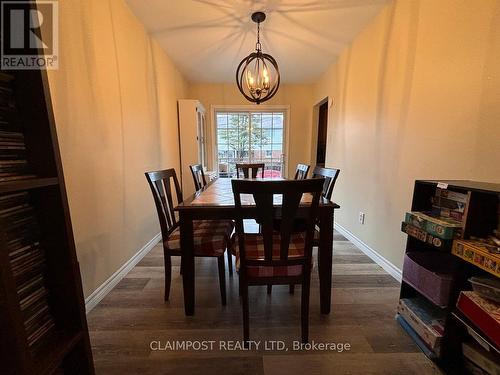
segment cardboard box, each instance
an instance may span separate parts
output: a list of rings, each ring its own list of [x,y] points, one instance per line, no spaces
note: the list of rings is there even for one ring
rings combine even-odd
[[[462,349],[463,355],[477,366],[484,370],[489,374],[500,375],[500,358],[496,355],[494,353],[490,353],[486,351],[475,342],[463,342],[462,345]]]
[[[401,230],[405,233],[412,237],[416,238],[421,241],[427,243],[440,250],[451,250],[452,240],[444,240],[430,234],[423,230],[413,226],[405,222],[402,222]]]
[[[436,236],[444,240],[458,237],[461,233],[462,223],[450,218],[435,217],[423,212],[407,212],[405,216],[405,222],[417,228],[421,229],[434,236]]]
[[[488,337],[498,349],[500,346],[500,304],[498,304],[480,297],[476,292],[470,291],[462,291],[457,302],[457,308],[482,332]]]
[[[452,248],[452,253],[462,259],[477,266],[482,269],[500,278],[500,255],[496,254],[490,253],[486,247],[480,242],[469,240],[454,240]]]
[[[404,317],[406,321],[413,329],[430,349],[434,351],[439,347],[443,334],[443,327],[444,315],[441,311],[437,311],[436,308],[421,298],[412,298],[410,299],[400,299],[398,306],[397,312]]]

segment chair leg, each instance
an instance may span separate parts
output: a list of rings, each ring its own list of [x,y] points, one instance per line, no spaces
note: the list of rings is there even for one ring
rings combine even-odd
[[[171,256],[164,253],[164,262],[165,282],[165,287],[164,300],[167,301],[169,300],[170,289],[171,283],[171,271],[172,267],[171,262]]]
[[[295,286],[294,284],[290,284],[289,288],[289,292],[290,294],[294,294]]]
[[[184,274],[183,273],[183,265],[182,256],[181,258],[180,271],[180,275]]]
[[[267,287],[267,294],[270,295],[271,295],[272,291],[272,284],[268,284]]]
[[[240,288],[242,299],[243,321],[243,335],[244,347],[248,349],[249,335],[249,306],[248,289],[248,285],[243,281],[240,275],[240,283],[241,287]]]
[[[308,276],[304,276],[304,280],[302,284],[301,308],[301,323],[302,339],[302,343],[308,343],[309,329],[309,308],[310,286],[310,273]]]
[[[227,251],[227,256],[228,266],[229,276],[232,276],[233,274],[232,254],[229,248]]]
[[[224,255],[222,255],[217,258],[218,262],[219,281],[222,305],[225,306],[226,304],[226,293],[225,272],[225,264]]]

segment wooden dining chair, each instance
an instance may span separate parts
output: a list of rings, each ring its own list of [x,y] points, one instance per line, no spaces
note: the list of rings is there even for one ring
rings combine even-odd
[[[255,285],[283,285],[302,284],[301,314],[302,342],[308,343],[310,279],[312,260],[312,247],[314,228],[316,221],[319,201],[324,181],[320,179],[310,179],[308,180],[269,181],[232,180],[232,185],[235,203],[236,229],[235,244],[233,248],[236,252],[243,311],[243,334],[245,343],[249,342],[249,311],[248,288]],[[262,224],[262,233],[245,233],[243,224],[244,212],[242,205],[242,194],[251,194],[255,203],[255,216]],[[293,232],[294,220],[301,218],[308,224],[303,232]],[[281,205],[275,206],[273,200],[276,195],[282,195]],[[281,223],[280,231],[274,230],[274,220],[279,219]],[[304,194],[310,198],[308,202],[300,203]]]
[[[264,178],[265,163],[251,163],[253,164],[245,163],[236,163],[236,168],[237,178],[240,178],[240,176],[244,178],[257,178],[259,169],[260,169],[260,178]],[[242,172],[243,176],[240,175],[240,169]]]
[[[340,172],[340,169],[328,168],[316,166],[313,171],[312,178],[324,178],[325,180],[323,189],[322,196],[328,200],[331,200],[332,195],[335,184]]]
[[[322,197],[328,200],[331,200],[332,195],[335,183],[341,170],[332,168],[328,168],[316,166],[313,171],[312,178],[324,178],[324,185],[322,191]],[[319,229],[315,228],[313,240],[313,246],[319,246],[320,234]],[[289,288],[290,295],[294,293],[294,286],[292,283]],[[295,225],[300,227],[303,224],[298,220]]]
[[[182,251],[180,241],[180,234],[179,223],[174,211],[174,203],[173,198],[172,185],[174,186],[177,203],[182,202],[183,198],[177,177],[174,168],[166,170],[147,172],[145,174],[153,195],[154,200],[160,224],[164,254],[165,272],[165,293],[164,297],[165,301],[169,300],[171,281],[171,256],[182,256]],[[234,223],[230,220],[194,220],[193,228],[194,255],[198,257],[216,257],[218,261],[218,265],[220,289],[222,304],[226,306],[225,268],[224,259],[224,254],[230,241],[231,234],[234,228]]]
[[[296,180],[301,180],[306,179],[310,168],[310,166],[305,164],[300,164],[300,162],[297,166],[294,178]]]
[[[189,166],[193,179],[195,187],[195,190],[198,191],[205,187],[207,184],[202,165],[200,164],[194,164],[196,165],[191,165]]]
[[[194,165],[190,165],[189,167],[192,174],[196,192],[197,192],[204,188],[207,184],[202,165],[200,164],[196,164]],[[228,269],[229,275],[231,276],[233,275],[232,254],[229,250],[227,253]]]

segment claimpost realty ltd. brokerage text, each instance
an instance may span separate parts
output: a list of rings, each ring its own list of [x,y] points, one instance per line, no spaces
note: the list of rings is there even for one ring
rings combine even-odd
[[[351,343],[319,342],[312,341],[308,343],[303,343],[299,341],[286,342],[279,340],[253,341],[248,341],[246,348],[243,341],[231,340],[169,340],[165,341],[159,340],[154,340],[150,342],[150,350],[153,351],[325,351],[341,353],[345,351],[351,351]]]

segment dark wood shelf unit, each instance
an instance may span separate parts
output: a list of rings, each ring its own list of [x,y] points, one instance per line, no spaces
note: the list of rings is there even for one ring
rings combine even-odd
[[[9,193],[19,191],[41,188],[49,186],[58,185],[59,182],[57,177],[49,177],[45,178],[35,178],[19,180],[12,181],[6,182],[0,182],[0,194]]]
[[[500,199],[500,184],[461,180],[415,180],[411,211],[430,211],[432,207],[431,199],[434,195],[439,183],[447,183],[447,190],[470,195],[463,231],[462,238],[467,239],[472,236],[481,237],[491,234],[493,229],[498,228],[499,224],[498,220]],[[486,276],[491,275],[472,264],[452,255],[449,249],[451,261],[457,262],[458,266],[454,271],[455,281],[448,302],[447,307],[443,309],[446,313],[444,335],[441,342],[441,355],[434,359],[447,373],[460,374],[465,374],[461,345],[468,335],[462,324],[463,320],[456,318],[461,316],[455,307],[461,290],[473,290],[468,279],[473,276]],[[441,251],[432,246],[408,235],[407,239],[405,253],[419,251],[432,252],[436,253]],[[434,304],[431,300],[403,279],[401,285],[400,298],[410,298],[419,296]]]
[[[0,198],[13,194],[25,194],[28,206],[32,209],[30,219],[36,224],[17,227],[22,233],[21,242],[36,242],[41,250],[40,270],[36,271],[35,279],[40,275],[40,290],[47,290],[47,296],[32,305],[46,301],[43,312],[47,311],[55,326],[32,346],[28,344],[26,309],[21,307],[19,272],[13,264],[12,234],[4,225],[0,226],[0,372],[7,375],[14,374],[46,375],[53,374],[94,374],[94,369],[85,312],[85,307],[80,274],[76,253],[57,138],[48,82],[45,71],[24,71],[0,72],[0,81],[7,82],[12,88],[13,100],[7,107],[0,105],[0,119],[4,131],[23,133],[25,149],[23,154],[34,178],[19,179],[0,183]]]

